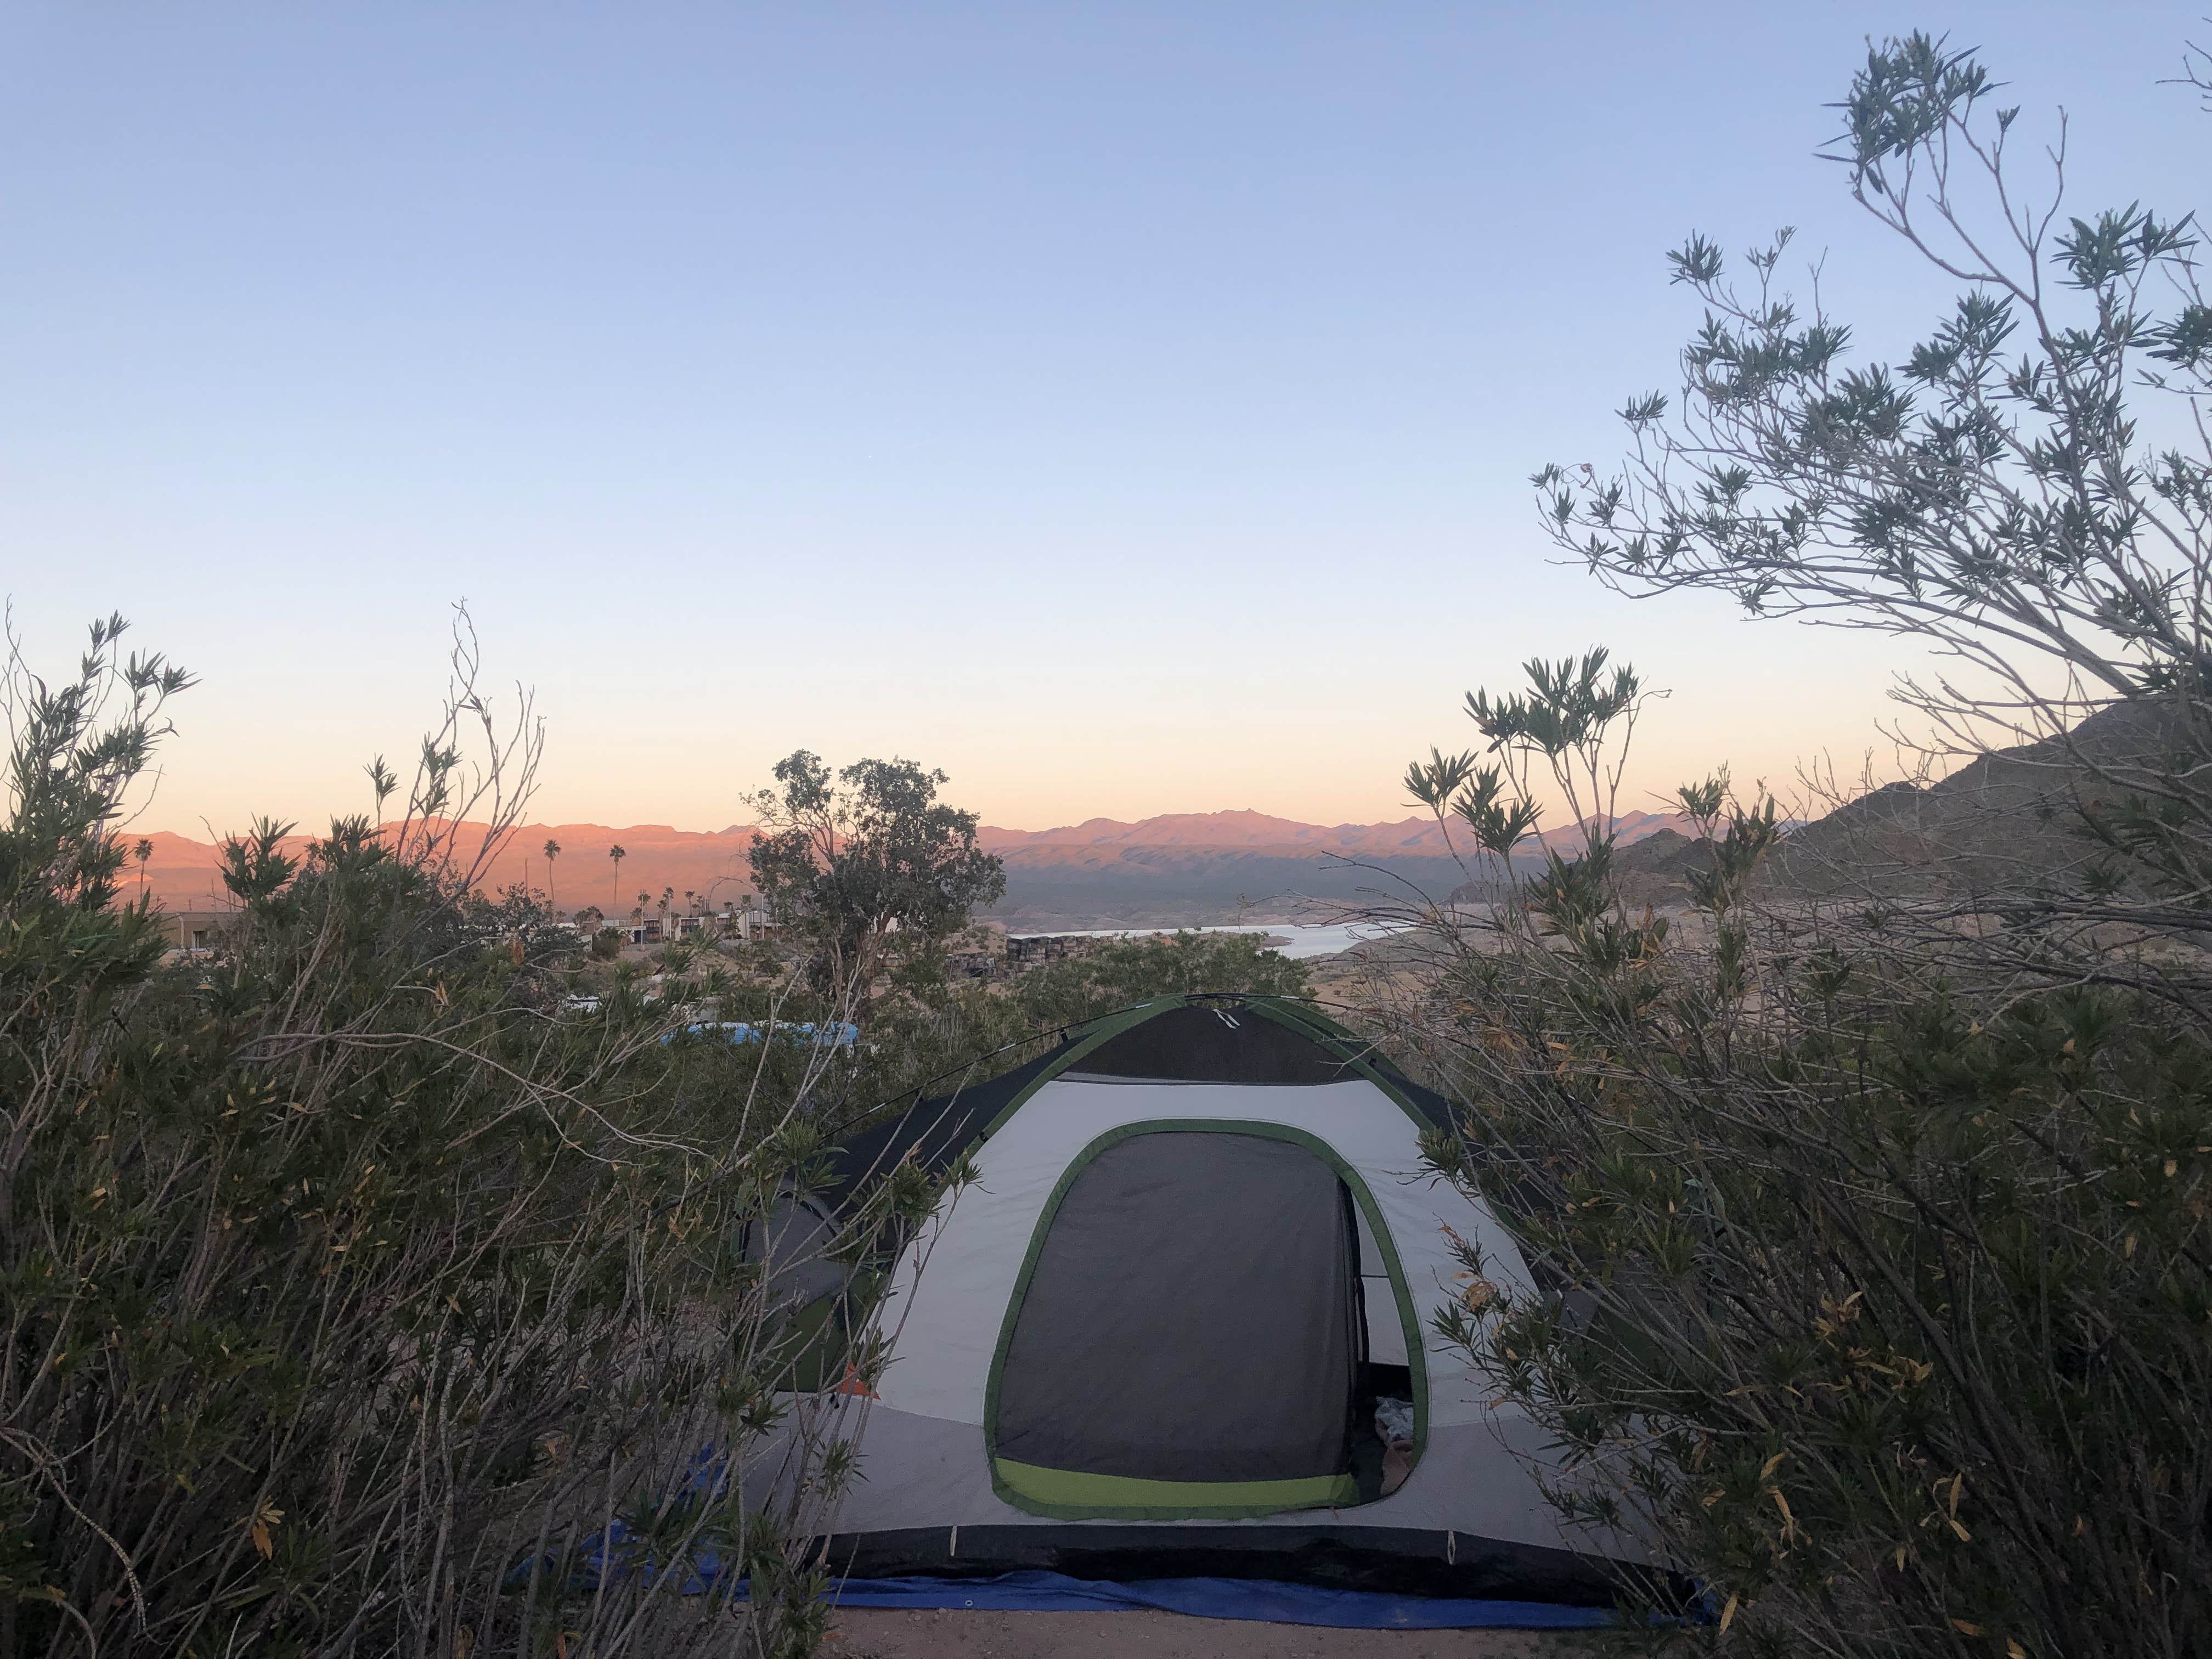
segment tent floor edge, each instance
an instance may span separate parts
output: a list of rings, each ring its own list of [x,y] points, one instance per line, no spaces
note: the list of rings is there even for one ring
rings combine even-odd
[[[1328,1523],[1260,1525],[1076,1522],[1064,1524],[963,1525],[955,1560],[945,1526],[839,1534],[829,1540],[828,1564],[834,1573],[859,1579],[917,1575],[983,1577],[1020,1570],[1047,1570],[1073,1577],[1121,1582],[1172,1577],[1252,1578],[1414,1595],[1529,1601],[1582,1607],[1615,1606],[1630,1576],[1650,1577],[1652,1593],[1680,1591],[1670,1577],[1566,1550],[1457,1534],[1448,1548],[1446,1531]]]

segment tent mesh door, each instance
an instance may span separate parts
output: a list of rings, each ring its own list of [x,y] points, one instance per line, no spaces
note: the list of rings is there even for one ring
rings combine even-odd
[[[1297,1144],[1254,1133],[1177,1130],[1141,1133],[1109,1146],[1083,1166],[1060,1198],[1032,1266],[999,1373],[994,1455],[1048,1470],[1181,1483],[1275,1482],[1341,1475],[1348,1468],[1351,1406],[1359,1358],[1356,1247],[1345,1189],[1328,1162]]]

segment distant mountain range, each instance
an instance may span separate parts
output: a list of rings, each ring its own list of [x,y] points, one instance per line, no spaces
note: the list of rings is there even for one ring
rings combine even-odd
[[[1351,907],[1383,893],[1402,902],[1413,890],[1441,900],[1465,884],[1466,873],[1432,818],[1325,827],[1247,811],[1159,816],[1133,823],[1102,818],[1041,831],[984,827],[979,841],[1006,860],[1009,892],[993,915],[1016,932],[1297,920],[1303,900]],[[2080,799],[2155,791],[2177,743],[2161,703],[2116,703],[2081,723],[2069,737],[1991,751],[1933,784],[1891,783],[1793,830],[1760,877],[1769,890],[1807,896],[1913,896],[1936,890],[2002,894],[2059,879],[2098,855],[2078,833]],[[715,902],[746,890],[751,826],[689,832],[665,825],[530,824],[515,832],[490,866],[489,884],[549,890],[564,912],[588,904],[625,914],[644,896],[649,909],[665,889]],[[1680,903],[1711,856],[1680,816],[1635,811],[1619,819],[1620,872],[1633,900]],[[225,908],[214,844],[153,831],[143,888],[171,909]],[[1559,846],[1580,837],[1576,825],[1561,825],[1543,839]],[[543,848],[550,838],[562,849],[549,872]],[[140,871],[126,865],[125,893],[139,890]],[[2106,770],[2101,780],[2082,771],[2085,756]],[[626,850],[618,869],[609,854],[616,844]]]
[[[1351,906],[1385,895],[1401,901],[1412,888],[1441,900],[1468,878],[1434,819],[1417,817],[1379,824],[1319,826],[1246,811],[1162,816],[1132,823],[1104,819],[1039,832],[985,830],[982,842],[1006,859],[1010,890],[995,914],[1016,931],[1297,919],[1304,900]],[[1620,819],[1620,837],[1628,844],[1684,823],[1678,817],[1631,812]],[[1547,833],[1547,842],[1579,839],[1571,824]],[[1453,838],[1462,856],[1471,848],[1463,831]]]
[[[1006,860],[1010,891],[993,915],[1018,932],[1062,928],[1290,919],[1299,896],[1345,903],[1389,883],[1410,883],[1439,897],[1466,879],[1433,820],[1417,817],[1381,824],[1316,825],[1246,811],[1160,816],[1130,823],[1105,818],[1036,832],[985,826],[978,840]],[[544,842],[554,839],[562,849],[550,868],[550,891],[563,911],[589,904],[626,913],[646,893],[649,908],[667,888],[717,901],[744,890],[751,826],[689,832],[665,825],[527,824],[510,838],[490,866],[490,884],[549,887]],[[217,847],[169,832],[150,832],[153,855],[144,872],[146,890],[172,909],[222,907]],[[1620,821],[1624,842],[1680,825],[1680,819],[1653,813],[1630,813]],[[126,868],[126,892],[138,890],[136,863]],[[617,868],[609,853],[617,844],[627,853]],[[1550,834],[1573,836],[1571,825]]]
[[[1131,823],[1099,817],[1073,826],[1032,832],[985,827],[978,836],[987,849],[1030,861],[1113,856],[1104,849],[1184,848],[1195,851],[1237,850],[1293,855],[1449,856],[1442,832],[1433,818],[1418,816],[1384,823],[1319,826],[1246,810],[1158,816]],[[1679,820],[1655,813],[1628,813],[1619,820],[1623,841],[1633,841]],[[1547,841],[1571,836],[1576,832],[1570,827],[1547,833]]]

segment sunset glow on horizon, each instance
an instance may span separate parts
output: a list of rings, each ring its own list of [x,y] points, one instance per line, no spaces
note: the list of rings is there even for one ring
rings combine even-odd
[[[29,666],[66,675],[90,619],[113,611],[197,675],[137,824],[207,840],[264,813],[312,827],[370,805],[363,763],[405,760],[439,708],[454,603],[466,600],[501,708],[531,687],[549,735],[533,820],[722,830],[786,752],[909,757],[948,773],[947,797],[1008,829],[1243,808],[1322,825],[1405,818],[1405,762],[1475,742],[1462,695],[1516,686],[1522,659],[1607,645],[1657,688],[1621,805],[1639,811],[1719,763],[1788,793],[1804,765],[1891,768],[1885,689],[1920,660],[1879,637],[1741,618],[1712,597],[1630,602],[1553,558],[1527,479],[1545,461],[1614,463],[1626,398],[1676,382],[1675,353],[1698,319],[1662,258],[1692,228],[1741,249],[1788,223],[1869,356],[1896,349],[1948,303],[1948,289],[1853,207],[1820,148],[1868,32],[1947,27],[2008,81],[2039,145],[2069,114],[2069,202],[2191,207],[2203,170],[2186,93],[2158,84],[2202,7],[2139,5],[2079,31],[2077,9],[1973,3],[1944,9],[1634,6],[1045,14],[1024,7],[745,15],[672,4],[599,12],[19,9],[0,25],[0,185],[13,232],[0,275],[0,584]]]

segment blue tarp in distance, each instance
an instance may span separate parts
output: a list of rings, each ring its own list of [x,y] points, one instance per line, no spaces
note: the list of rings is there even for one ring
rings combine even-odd
[[[802,1047],[852,1048],[859,1036],[859,1027],[845,1022],[830,1022],[817,1027],[814,1022],[778,1023],[772,1028],[775,1041]],[[678,1035],[740,1046],[760,1042],[768,1036],[761,1028],[746,1022],[704,1022],[693,1024],[664,1034],[659,1041],[665,1045],[674,1042]]]

